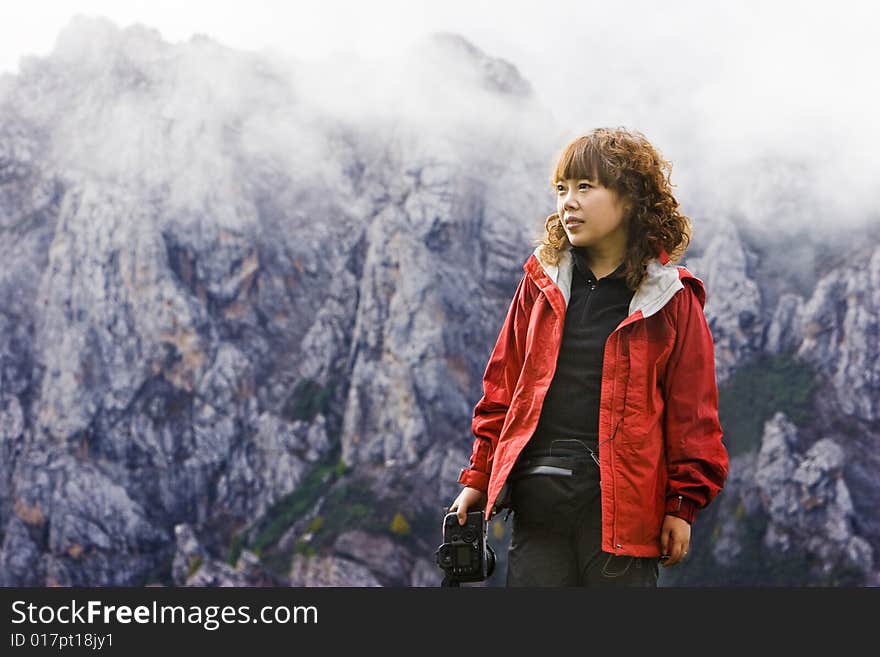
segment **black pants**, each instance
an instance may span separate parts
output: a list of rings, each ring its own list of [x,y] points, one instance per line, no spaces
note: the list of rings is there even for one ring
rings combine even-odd
[[[656,587],[659,574],[659,558],[614,555],[601,550],[601,502],[598,465],[587,456],[577,455],[570,458],[574,475],[531,474],[511,481],[511,505],[513,512],[513,535],[508,553],[507,586]]]

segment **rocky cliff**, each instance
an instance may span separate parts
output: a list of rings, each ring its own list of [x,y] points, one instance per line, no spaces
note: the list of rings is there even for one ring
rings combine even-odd
[[[0,585],[293,585],[434,586],[440,582],[433,560],[443,510],[457,493],[456,476],[470,454],[470,419],[488,354],[548,204],[545,179],[560,132],[517,70],[452,34],[435,35],[396,60],[348,63],[333,72],[228,49],[203,37],[170,45],[149,29],[78,18],[62,33],[51,56],[24,60],[21,73],[0,82]],[[877,432],[879,251],[838,249],[841,259],[823,271],[809,297],[760,271],[767,256],[726,217],[694,218],[702,229],[684,264],[707,283],[725,425],[734,459],[729,485],[694,527],[698,558],[677,574],[678,581],[710,584],[720,571],[769,582],[777,554],[798,565],[785,582],[875,583],[880,532]],[[794,398],[767,393],[745,423],[736,405],[781,365],[810,375]],[[503,547],[507,528],[498,520],[493,539]]]

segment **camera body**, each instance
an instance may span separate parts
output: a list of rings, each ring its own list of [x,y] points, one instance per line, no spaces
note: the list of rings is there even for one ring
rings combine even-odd
[[[437,565],[447,573],[444,582],[472,582],[483,581],[493,573],[495,562],[495,553],[486,541],[486,527],[484,511],[468,511],[465,525],[459,525],[456,513],[446,513],[443,524],[443,542],[436,551]]]

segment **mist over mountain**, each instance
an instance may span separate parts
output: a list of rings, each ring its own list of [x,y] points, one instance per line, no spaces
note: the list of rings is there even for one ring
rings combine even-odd
[[[471,448],[470,421],[485,364],[537,231],[554,208],[547,178],[557,149],[570,137],[516,67],[452,33],[437,33],[394,57],[303,62],[230,49],[205,36],[172,45],[144,25],[122,29],[106,20],[77,18],[60,35],[52,55],[23,59],[20,74],[0,76],[0,580],[3,586],[176,584],[436,586],[441,578],[433,560],[443,508],[453,500]],[[712,177],[689,174],[680,199],[694,222],[694,240],[683,263],[706,283],[726,441],[733,457],[730,483],[694,525],[694,560],[663,576],[669,584],[879,584],[880,482],[878,471],[880,251],[875,239],[877,212],[836,226],[818,201],[808,213],[790,181],[811,175],[803,162],[768,158],[747,173],[758,182],[752,201],[726,207]],[[510,527],[499,518],[492,527],[501,570]],[[699,141],[680,148],[699,158]]]

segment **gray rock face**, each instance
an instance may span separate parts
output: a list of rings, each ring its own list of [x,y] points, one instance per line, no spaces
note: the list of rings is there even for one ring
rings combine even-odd
[[[706,284],[707,296],[704,310],[715,343],[716,375],[719,385],[726,381],[741,364],[750,360],[760,350],[764,322],[762,318],[762,303],[759,285],[749,275],[749,262],[753,257],[742,242],[734,225],[730,222],[723,222],[716,226],[709,237],[707,246],[699,257],[686,257],[684,265]]]
[[[803,312],[803,300],[799,295],[789,293],[782,295],[767,328],[765,350],[769,353],[784,353],[796,351],[804,339],[802,322]]]
[[[252,440],[237,447],[228,469],[220,477],[217,484],[218,499],[222,500],[225,507],[242,516],[260,517],[279,499],[297,488],[305,472],[331,449],[322,415],[311,424],[300,422],[291,423],[265,412],[258,419],[257,432]]]
[[[166,532],[150,522],[144,509],[128,496],[127,491],[94,468],[81,463],[61,463],[63,479],[53,490],[47,547],[46,574],[47,582],[65,586],[85,586],[95,579],[117,586],[140,584],[151,565],[150,560],[139,556],[140,551],[150,554],[161,549],[168,539]]]
[[[334,543],[334,553],[366,565],[372,574],[382,578],[391,585],[403,586],[409,583],[412,566],[412,556],[404,549],[387,536],[376,536],[360,530],[356,530],[342,533]]]
[[[26,452],[17,460],[15,478],[17,485],[13,502],[13,515],[7,522],[9,530],[4,533],[2,552],[4,567],[3,580],[7,586],[20,582],[32,585],[86,586],[96,580],[115,586],[131,586],[141,584],[167,545],[168,537],[163,528],[149,517],[147,511],[102,469],[101,464],[92,462],[82,454],[69,454],[44,443],[44,449]]]
[[[348,559],[332,556],[320,556],[308,557],[300,555],[294,555],[289,575],[290,586],[305,587],[380,587],[380,583],[367,567]]]
[[[200,543],[192,527],[186,524],[182,524],[175,527],[177,550],[174,557],[172,570],[175,586],[214,587],[279,586],[284,583],[264,569],[261,565],[258,557],[248,550],[242,552],[237,564],[234,568],[225,563],[212,558],[210,554]]]
[[[746,539],[741,520],[745,517],[759,516],[762,512],[763,501],[759,491],[754,484],[756,453],[749,453],[731,458],[729,476],[724,488],[717,501],[719,508],[718,514],[723,519],[715,526],[718,534],[712,548],[713,562],[725,568],[735,569],[738,563],[750,557],[746,553]]]
[[[742,522],[733,522],[733,518],[763,518],[767,521],[762,536],[763,548],[774,557],[794,564],[809,563],[811,571],[804,574],[804,581],[821,581],[836,572],[859,573],[868,579],[877,568],[872,544],[856,531],[856,515],[849,487],[843,476],[847,456],[843,447],[831,438],[822,438],[803,451],[797,428],[781,413],[777,413],[766,425],[759,453],[733,460],[731,470],[733,474],[725,490],[725,497],[739,504],[739,509],[731,512],[728,504],[714,548],[714,558],[721,564],[734,567],[743,555],[747,538],[741,534]]]
[[[8,394],[0,394],[0,518],[8,517],[9,511],[12,507],[11,488],[13,465],[16,460],[24,438],[25,426],[24,412],[17,396]]]
[[[798,356],[816,365],[822,375],[832,382],[837,405],[844,414],[875,424],[880,416],[880,287],[880,247],[873,246],[858,251],[848,262],[830,271],[818,281],[814,295],[803,304],[799,317],[800,331],[803,337],[797,352]]]
[[[517,249],[528,229],[542,154],[525,140],[515,158],[506,137],[513,125],[545,125],[545,117],[516,69],[450,34],[430,39],[382,75],[388,83],[403,70],[443,67],[459,85],[455,98],[431,97],[405,107],[389,126],[384,117],[358,118],[323,95],[310,71],[226,49],[206,38],[173,47],[142,26],[121,30],[105,20],[76,19],[62,34],[51,57],[25,59],[20,76],[5,78],[0,99],[0,257],[0,329],[0,563],[5,583],[105,585],[160,579],[202,585],[242,579],[217,559],[240,529],[287,503],[314,470],[341,459],[348,465],[408,466],[409,473],[393,485],[451,489],[448,472],[467,455],[467,438],[457,417],[468,413],[481,356],[464,357],[464,346],[494,323],[493,314],[448,334],[441,327],[466,310],[462,291],[479,298],[486,283],[510,286],[522,261]],[[423,129],[425,109],[449,113],[468,94],[492,107],[497,126],[486,132],[476,114],[455,129]],[[175,550],[172,526],[192,526],[205,538],[200,575],[162,569]],[[509,223],[497,253],[480,249],[485,206]],[[369,554],[355,551],[354,561],[331,558],[345,572],[372,584],[363,564],[380,566]],[[509,172],[523,180],[515,192],[483,181]],[[391,538],[371,537],[370,544],[414,562]],[[479,257],[491,264],[482,282],[466,272]],[[412,497],[411,518],[431,503]],[[341,538],[340,555],[355,549]],[[450,455],[449,436],[459,437]]]
[[[179,290],[166,264],[164,244],[151,215],[136,197],[110,196],[91,186],[65,196],[38,299],[47,311],[40,315],[34,344],[45,369],[35,411],[38,427],[59,442],[87,429],[99,411],[114,418],[125,411],[147,380],[158,374],[174,387],[191,392],[195,382],[203,377],[211,355],[198,327],[207,323],[204,309]]]

